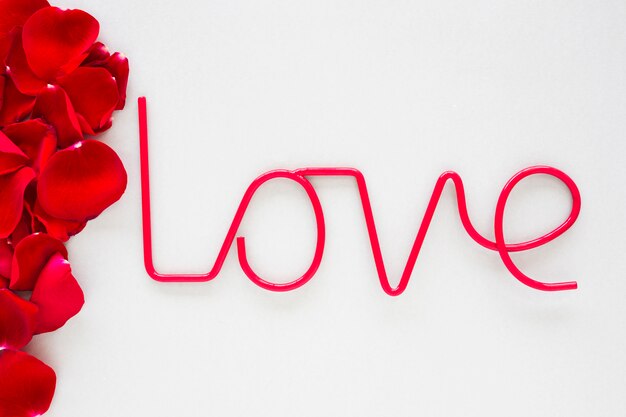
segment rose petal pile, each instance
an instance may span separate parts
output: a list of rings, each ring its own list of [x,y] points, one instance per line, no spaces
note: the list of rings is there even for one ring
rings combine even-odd
[[[83,293],[71,270],[64,242],[84,228],[87,223],[120,198],[125,191],[127,178],[124,166],[113,149],[93,137],[111,127],[113,111],[124,109],[129,70],[128,61],[121,53],[111,53],[98,40],[99,22],[82,10],[64,10],[50,6],[46,0],[0,0],[0,417],[31,417],[41,415],[48,410],[55,390],[56,376],[53,370],[42,362],[22,351],[35,335],[57,330],[80,311],[84,302]]]

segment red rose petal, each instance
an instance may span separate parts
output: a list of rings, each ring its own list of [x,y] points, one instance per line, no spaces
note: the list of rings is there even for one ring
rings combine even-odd
[[[104,44],[100,42],[95,42],[90,48],[87,56],[81,65],[84,66],[104,66],[107,59],[111,56],[108,48]]]
[[[8,280],[10,277],[11,267],[13,255],[13,249],[6,239],[2,239],[4,240],[0,240],[0,278]],[[0,285],[0,287],[4,287],[8,286],[8,281],[6,286]]]
[[[45,232],[45,229],[41,228],[37,229],[37,222],[35,222],[32,213],[32,207],[34,207],[36,195],[36,181],[32,181],[26,188],[24,195],[24,207],[21,218],[17,225],[7,240],[13,248],[23,239],[37,232]],[[11,265],[13,261],[13,258],[11,258]]]
[[[0,126],[2,126],[20,121],[26,118],[31,113],[35,101],[35,97],[28,96],[21,93],[15,86],[11,79],[3,77],[4,79],[4,90],[2,104],[0,111]]]
[[[52,216],[61,219],[82,222],[95,218],[105,209],[121,197],[126,187],[127,181],[127,174],[121,161],[115,152],[104,143],[93,140],[85,140],[71,147],[57,152],[49,160],[39,179],[37,190],[38,200],[44,210]]]
[[[31,340],[35,329],[38,309],[36,305],[21,298],[8,289],[0,289],[0,349],[20,349],[27,345]]]
[[[49,125],[45,123],[40,119],[33,119],[20,123],[12,124],[5,127],[3,131],[11,140],[17,146],[30,158],[32,167],[38,172],[42,169],[45,164],[52,154],[56,151],[57,141],[55,130]]]
[[[28,291],[33,290],[41,272],[52,256],[58,253],[64,258],[68,256],[67,251],[63,243],[46,234],[40,233],[35,233],[21,240],[15,247],[14,255],[12,264],[10,288],[19,291]]]
[[[23,29],[23,40],[24,48],[28,62],[33,72],[43,79],[51,82],[56,78],[70,73],[77,68],[85,57],[88,50],[97,38],[99,30],[99,24],[97,20],[87,13],[81,10],[64,10],[54,7],[46,7],[33,14],[26,22]]]
[[[4,175],[0,176],[0,238],[5,238],[9,236],[18,224],[22,215],[24,192],[29,183],[35,178],[35,173],[31,168],[25,167],[14,173]]]
[[[128,60],[122,53],[114,53],[107,61],[105,66],[115,78],[118,88],[119,101],[116,110],[121,110],[125,107],[126,95],[129,73],[129,65]]]
[[[25,210],[23,210],[22,216],[16,227],[11,234],[8,239],[14,247],[22,240],[35,232],[33,226],[32,217],[27,209],[27,204],[25,201]]]
[[[93,67],[80,67],[67,76],[59,79],[59,85],[63,87],[71,101],[75,111],[84,117],[86,121],[94,132],[100,131],[108,122],[119,101],[118,88],[115,80],[109,71],[103,68]]]
[[[5,79],[6,79],[4,75],[0,75],[0,109],[2,109],[4,99]],[[0,63],[1,65],[1,61],[0,59]]]
[[[12,36],[6,32],[6,34],[0,33],[0,74],[5,74],[6,59],[12,43]]]
[[[86,120],[80,113],[76,113],[76,116],[79,123],[81,129],[84,135],[90,135],[92,136],[96,134],[96,133],[92,128],[88,122]]]
[[[72,236],[83,230],[86,225],[86,222],[77,222],[64,220],[55,218],[46,213],[41,207],[41,205],[37,202],[34,209],[34,215],[41,224],[45,227],[47,234],[64,242],[68,240]]]
[[[22,352],[10,350],[0,351],[0,417],[35,417],[43,414],[49,409],[54,393],[56,385],[56,376],[53,370],[48,366],[34,357]]]
[[[46,0],[0,0],[0,9],[2,12],[0,15],[0,34],[8,33],[12,29],[17,26],[22,26],[33,13],[42,8],[50,6]]]
[[[14,172],[28,164],[29,160],[28,156],[21,151],[19,147],[14,144],[3,132],[0,132],[0,176],[9,173]]]
[[[55,128],[57,134],[58,144],[61,147],[67,147],[79,141],[83,138],[81,129],[72,104],[64,90],[57,86],[50,85],[44,90],[38,96],[33,109],[33,118],[41,117]]]
[[[59,254],[54,254],[42,271],[32,294],[31,300],[39,309],[35,334],[50,332],[58,329],[79,312],[84,304],[84,295],[76,279],[72,276],[69,262]]]
[[[25,95],[36,96],[42,89],[46,87],[47,82],[36,76],[30,68],[26,59],[22,43],[22,32],[21,28],[17,28],[12,32],[15,32],[13,38],[12,45],[6,59],[7,72],[10,76],[18,90]]]

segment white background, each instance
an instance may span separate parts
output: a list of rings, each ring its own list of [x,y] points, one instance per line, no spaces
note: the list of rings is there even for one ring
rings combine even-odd
[[[626,191],[626,24],[626,2],[616,1],[427,1],[63,0],[57,5],[88,10],[101,21],[101,40],[128,55],[132,63],[128,104],[104,138],[123,157],[130,179],[126,196],[69,243],[71,265],[87,296],[84,310],[59,332],[37,337],[28,349],[56,369],[59,384],[50,417],[185,416],[626,416]],[[546,294],[517,283],[494,253],[477,246],[463,231],[455,207],[454,191],[447,187],[407,291],[398,298],[387,297],[379,287],[354,182],[347,179],[314,179],[327,219],[327,245],[321,269],[309,284],[293,293],[275,294],[259,289],[246,279],[232,250],[218,279],[204,284],[162,284],[149,280],[142,266],[136,97],[149,96],[156,260],[162,272],[204,272],[211,267],[240,198],[251,180],[268,169],[319,165],[355,166],[366,174],[387,266],[394,283],[399,276],[437,176],[446,169],[458,170],[466,184],[470,214],[479,231],[492,238],[494,204],[502,186],[519,168],[546,163],[566,171],[579,185],[583,200],[582,216],[571,230],[550,245],[513,257],[527,274],[544,281],[579,280],[579,291]],[[303,191],[293,184],[276,180],[258,192],[242,227],[253,266],[262,276],[283,281],[300,275],[309,265],[315,238],[313,216]],[[531,238],[554,227],[568,214],[569,193],[557,180],[535,178],[524,181],[511,197],[505,228],[511,242]]]

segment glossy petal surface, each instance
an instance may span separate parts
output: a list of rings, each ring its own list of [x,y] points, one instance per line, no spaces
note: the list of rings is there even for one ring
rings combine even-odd
[[[128,59],[122,54],[115,52],[107,61],[105,66],[115,78],[118,88],[119,101],[116,109],[120,110],[125,107],[127,86],[129,74],[129,66]]]
[[[64,88],[76,112],[83,116],[85,120],[94,132],[100,131],[108,122],[119,101],[117,85],[112,75],[105,68],[89,67],[82,67],[77,69],[69,75],[59,80],[59,84]]]
[[[13,258],[13,249],[6,239],[2,239],[0,242],[0,277],[7,280],[10,278],[12,260]],[[6,285],[8,287],[8,281]],[[0,287],[4,287],[1,284]]]
[[[35,417],[44,413],[49,409],[54,393],[56,385],[56,375],[51,368],[39,360],[25,353],[11,350],[2,350],[0,354],[0,417]]]
[[[0,348],[17,350],[22,348],[28,344],[32,338],[35,329],[38,310],[35,305],[21,298],[8,289],[0,289]]]
[[[35,333],[37,334],[54,331],[63,326],[66,322],[80,311],[84,303],[84,295],[78,283],[71,273],[70,263],[60,254],[54,254],[42,271],[37,282],[30,301],[35,304],[39,309]]]
[[[9,236],[15,228],[20,220],[22,215],[24,193],[27,186],[35,177],[35,173],[31,168],[25,167],[14,173],[4,175],[0,176],[0,205],[0,238],[5,238]]]
[[[73,146],[57,152],[49,160],[39,179],[37,188],[38,200],[45,212],[56,218],[78,222],[83,222],[96,217],[105,209],[121,197],[126,187],[127,181],[127,174],[121,161],[115,152],[104,143],[93,140],[86,140]]]
[[[4,99],[4,94],[6,79],[6,75],[0,75],[0,110],[1,110],[3,105]],[[2,61],[2,58],[0,54],[0,65],[2,64],[1,59]],[[1,50],[0,53],[1,54]],[[1,124],[0,126],[1,128]]]
[[[36,12],[25,22],[23,30],[23,41],[24,49],[29,65],[35,74],[46,81],[52,81],[56,78],[70,73],[77,68],[85,57],[88,50],[97,38],[99,30],[99,22],[86,12],[79,10],[64,10],[54,7],[47,7]]]
[[[57,86],[49,86],[39,94],[35,103],[33,111],[33,117],[43,119],[54,127],[57,133],[58,143],[59,147],[67,147],[83,139],[82,131],[71,102],[63,89]]]
[[[11,39],[12,39],[10,34],[0,34],[0,76],[6,72],[4,68],[6,64],[6,59],[10,48],[12,43]],[[0,104],[1,107],[1,101]]]
[[[20,121],[27,117],[31,112],[35,102],[35,97],[22,94],[16,87],[12,80],[8,77],[4,77],[4,87],[3,92],[2,105],[0,108],[0,126],[2,126]]]
[[[10,288],[14,290],[27,291],[33,290],[38,279],[42,271],[52,256],[58,253],[66,259],[68,255],[66,249],[62,242],[46,234],[38,233],[29,236],[21,240],[15,247],[14,255],[12,265]]]
[[[33,227],[32,217],[29,213],[27,209],[27,202],[25,201],[24,207],[25,209],[22,214],[22,216],[16,227],[9,237],[8,239],[14,247],[22,240],[27,237],[34,233]]]
[[[111,55],[108,49],[108,47],[101,42],[95,42],[90,48],[88,52],[87,56],[81,65],[86,66],[103,66],[106,61]]]
[[[42,8],[49,6],[48,2],[45,0],[0,0],[0,9],[2,12],[0,15],[0,34],[7,33],[16,26],[22,26],[33,13]]]
[[[37,202],[34,209],[34,215],[41,224],[45,227],[47,234],[64,242],[68,240],[72,236],[83,230],[86,225],[86,222],[76,222],[59,219],[49,215],[42,209],[40,204]]]
[[[11,141],[4,133],[0,131],[0,175],[2,175],[16,171],[27,164],[29,160],[28,156],[22,152],[20,148]]]
[[[37,172],[41,169],[56,150],[57,143],[56,134],[53,128],[39,119],[34,119],[6,126],[3,131],[19,149],[27,155],[30,160],[31,165]]]
[[[14,32],[12,44],[8,55],[6,59],[7,71],[19,91],[24,94],[34,96],[46,86],[47,82],[36,76],[29,66],[23,49],[22,40],[22,32],[20,27],[12,32]]]

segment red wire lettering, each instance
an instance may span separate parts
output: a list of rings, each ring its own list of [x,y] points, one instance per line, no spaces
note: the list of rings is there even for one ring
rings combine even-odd
[[[207,274],[163,274],[156,271],[153,263],[148,142],[147,108],[145,96],[139,99],[139,115],[144,261],[146,271],[153,279],[163,282],[201,282],[211,280],[219,274],[232,243],[236,237],[238,258],[243,271],[253,283],[267,290],[281,292],[293,290],[302,286],[314,276],[322,260],[325,242],[325,224],[323,211],[318,195],[307,177],[320,176],[347,176],[355,179],[360,197],[374,260],[382,289],[390,296],[402,295],[407,286],[444,187],[449,179],[455,186],[459,216],[468,235],[477,243],[486,248],[497,252],[510,273],[522,283],[537,290],[556,291],[577,289],[576,281],[567,282],[547,283],[536,280],[524,274],[512,261],[510,253],[532,249],[543,245],[562,235],[575,223],[581,208],[581,196],[576,184],[567,174],[555,168],[547,166],[533,166],[518,172],[506,183],[497,201],[494,219],[495,241],[489,240],[475,230],[468,215],[464,187],[461,177],[453,171],[444,172],[437,180],[399,282],[395,288],[391,286],[386,271],[365,179],[362,173],[354,168],[325,167],[321,168],[302,168],[291,171],[277,170],[266,172],[253,181],[245,192],[213,266]],[[251,268],[246,255],[245,237],[236,235],[249,204],[256,191],[266,182],[276,178],[284,178],[299,184],[307,194],[314,212],[317,228],[317,243],[311,264],[302,276],[288,283],[274,283],[259,276]],[[506,242],[503,229],[505,207],[510,193],[521,180],[529,176],[539,174],[552,176],[563,182],[569,189],[572,199],[572,208],[566,220],[550,232],[529,241],[511,244]]]

